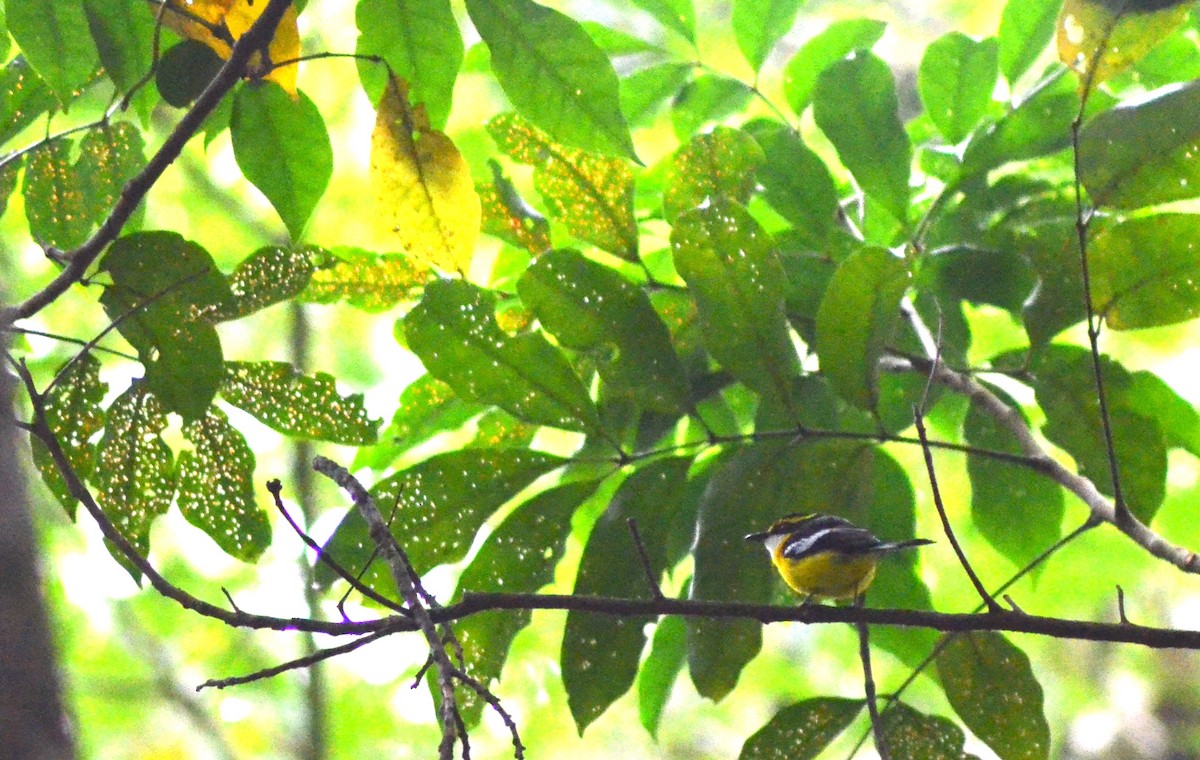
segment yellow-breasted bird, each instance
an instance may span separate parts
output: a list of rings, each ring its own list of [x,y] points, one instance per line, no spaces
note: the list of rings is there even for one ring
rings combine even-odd
[[[913,539],[896,542],[883,542],[868,531],[840,517],[821,513],[803,514],[796,513],[785,516],[775,522],[765,531],[745,536],[745,540],[761,542],[767,550],[775,567],[788,585],[806,598],[849,599],[864,593],[874,580],[878,563],[885,555],[934,542],[926,539]]]

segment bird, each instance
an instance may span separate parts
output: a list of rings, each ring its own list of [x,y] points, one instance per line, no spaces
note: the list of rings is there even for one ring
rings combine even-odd
[[[918,538],[895,542],[882,541],[870,532],[841,517],[819,513],[793,513],[776,520],[765,531],[746,535],[744,540],[763,543],[774,565],[788,586],[804,597],[805,605],[813,600],[837,600],[860,598],[874,581],[878,563],[883,557],[902,550],[935,543],[931,540]]]

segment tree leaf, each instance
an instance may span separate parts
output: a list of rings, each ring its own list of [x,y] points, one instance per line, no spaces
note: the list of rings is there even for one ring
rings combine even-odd
[[[741,204],[747,203],[755,188],[755,173],[766,161],[763,151],[751,136],[739,130],[717,126],[711,132],[695,136],[673,155],[668,168],[663,199],[665,218],[674,223],[680,215],[696,207],[722,199]]]
[[[692,0],[631,0],[634,5],[649,13],[661,24],[666,28],[677,33],[688,41],[694,44],[696,39],[695,28],[695,12]]]
[[[0,144],[5,144],[30,124],[39,116],[57,106],[57,101],[55,96],[22,55],[18,55],[6,64],[0,74],[0,118]]]
[[[851,57],[832,64],[820,75],[814,93],[814,117],[818,125],[834,145],[842,162],[852,173],[864,192],[875,199],[901,224],[907,224],[910,192],[909,183],[913,149],[898,115],[898,103],[891,71],[885,63],[869,52],[859,50]]]
[[[1015,89],[1016,82],[1033,65],[1054,35],[1058,16],[1063,0],[1007,0],[1002,13],[999,31],[999,66],[1010,85],[1010,89]]]
[[[543,215],[526,202],[512,182],[504,173],[498,162],[489,160],[492,176],[491,183],[477,183],[476,190],[480,197],[482,210],[482,230],[511,244],[524,249],[535,255],[546,251],[552,246],[549,223]]]
[[[298,298],[302,301],[325,304],[343,302],[369,312],[383,312],[410,298],[416,290],[430,279],[431,271],[418,265],[406,254],[376,254],[356,248],[335,248],[327,250],[320,249],[320,255],[314,255],[313,270],[308,285]]]
[[[1044,760],[1050,756],[1050,731],[1043,709],[1043,691],[1034,673],[1028,656],[997,632],[978,631],[949,635],[936,660],[938,678],[949,702],[968,728],[1005,760]]]
[[[359,33],[355,53],[364,56],[380,56],[388,68],[371,61],[358,60],[358,68],[360,79],[372,102],[378,104],[388,85],[388,70],[411,85],[410,97],[413,104],[424,104],[432,128],[444,131],[451,108],[454,84],[464,57],[464,46],[461,33],[448,0],[363,0],[356,5],[356,23]]]
[[[155,73],[156,88],[164,101],[177,108],[186,108],[201,94],[223,66],[223,61],[210,47],[196,40],[186,39],[166,50],[162,56]],[[232,115],[232,100],[228,111]]]
[[[685,372],[672,347],[669,333],[644,292],[610,268],[589,260],[571,249],[547,252],[532,265],[518,283],[518,291],[522,300],[534,313],[544,328],[556,337],[560,345],[586,353],[593,358],[608,389],[619,395],[627,395],[649,409],[666,412],[683,412],[688,405],[689,392]]]
[[[1080,177],[1094,204],[1120,209],[1133,209],[1200,196],[1200,169],[1196,157],[1200,150],[1200,127],[1192,117],[1200,106],[1200,82],[1192,82],[1131,105],[1123,105],[1100,114],[1083,126],[1079,138]]]
[[[661,47],[640,37],[598,22],[585,20],[580,23],[595,43],[607,54],[611,57],[625,56],[643,54],[652,54],[658,56],[668,56],[668,52]]]
[[[1051,442],[1067,451],[1075,460],[1079,473],[1093,481],[1099,490],[1110,496],[1114,493],[1094,382],[1091,357],[1086,349],[1074,346],[1053,345],[1046,348],[1034,369],[1034,388],[1038,404],[1046,413],[1045,435]],[[1167,469],[1167,447],[1162,430],[1155,420],[1138,413],[1136,406],[1128,401],[1132,382],[1129,372],[1114,361],[1106,358],[1102,361],[1109,410],[1123,493],[1129,509],[1143,522],[1150,522],[1164,498]]]
[[[116,528],[144,558],[149,550],[151,524],[156,517],[167,512],[176,488],[172,453],[159,435],[167,426],[166,411],[146,389],[146,384],[135,382],[110,405],[106,413],[104,434],[97,447],[93,480],[97,502]],[[110,544],[114,558],[138,581],[142,575]]]
[[[1036,283],[1030,264],[1019,252],[1011,249],[996,250],[962,246],[954,246],[930,251],[923,264],[921,277],[933,276],[939,289],[954,299],[970,301],[975,304],[990,304],[1019,316]]]
[[[746,760],[766,760],[774,757],[780,760],[811,760],[817,757],[849,726],[862,710],[864,704],[861,700],[826,697],[818,697],[793,704],[776,713],[771,720],[746,740],[738,757]]]
[[[882,36],[886,28],[886,22],[868,19],[850,19],[835,21],[803,45],[786,65],[784,73],[784,90],[789,107],[800,116],[811,101],[819,77],[829,66],[843,59],[851,52],[870,49]]]
[[[250,414],[272,429],[296,439],[329,441],[346,445],[362,445],[375,443],[379,422],[370,418],[363,404],[363,394],[342,395],[338,393],[333,376],[319,372],[310,377],[299,373],[292,365],[284,362],[266,361],[253,362],[231,361],[225,363],[220,392],[224,400]]]
[[[185,38],[199,41],[208,46],[225,61],[232,55],[229,42],[214,35],[210,29],[225,27],[234,43],[248,30],[262,13],[268,3],[257,0],[168,0],[168,6],[163,15],[163,24]],[[266,51],[270,62],[296,61],[301,54],[296,5],[286,8]],[[264,78],[276,83],[291,95],[295,95],[298,64],[294,64],[271,68]],[[267,63],[258,52],[250,59],[250,68],[264,70]]]
[[[644,589],[638,596],[647,596],[646,583],[627,520],[636,520],[649,563],[661,574],[665,569],[667,535],[685,490],[691,457],[660,458],[638,469],[622,483],[608,507],[593,528],[581,558],[573,595],[629,597],[632,589]],[[560,661],[569,706],[580,734],[633,685],[645,639],[644,627],[653,619],[648,617],[612,617],[572,611],[567,616]]]
[[[1080,90],[1090,90],[1102,82],[1133,65],[1184,22],[1187,17],[1189,4],[1176,0],[1142,4],[1125,0],[1115,3],[1110,0],[1065,0],[1057,26],[1057,43],[1059,59],[1080,75]]]
[[[438,280],[428,285],[423,299],[405,318],[406,335],[410,347],[432,375],[446,382],[465,400],[497,405],[524,420],[540,424],[592,432],[600,431],[600,420],[592,400],[564,356],[536,332],[509,337],[496,322],[494,294],[461,281]]]
[[[765,159],[755,175],[762,186],[762,196],[774,209],[795,226],[795,232],[818,250],[824,250],[826,242],[836,223],[839,199],[835,184],[825,163],[803,143],[796,132],[782,125],[772,124],[752,129],[751,133],[762,149]]]
[[[270,82],[242,86],[236,93],[230,126],[234,155],[243,173],[267,198],[283,220],[293,241],[298,242],[332,175],[333,165],[332,147],[321,112],[304,93],[297,90],[292,95]]]
[[[178,464],[178,505],[184,517],[214,540],[227,554],[247,562],[255,562],[271,543],[271,525],[265,512],[257,506],[254,491],[255,456],[241,433],[231,426],[225,414],[216,408],[211,408],[203,418],[188,422],[183,428],[183,437],[193,444],[193,450],[181,452]]]
[[[857,407],[868,410],[876,410],[879,400],[879,378],[878,361],[892,337],[899,319],[899,304],[910,280],[908,266],[884,248],[865,247],[841,263],[828,284],[817,315],[816,328],[816,349],[821,361],[822,372],[841,397]]]
[[[988,110],[998,74],[997,43],[993,38],[978,42],[959,32],[950,32],[932,43],[927,49],[921,63],[918,76],[918,90],[928,115],[949,143],[958,143],[969,134]]]
[[[26,58],[57,98],[63,109],[67,110],[78,89],[89,80],[100,64],[99,55],[91,35],[84,9],[84,0],[7,0],[5,4],[8,31],[17,42]]]
[[[459,583],[460,592],[504,590],[509,593],[533,593],[553,580],[555,567],[563,555],[574,512],[597,488],[599,481],[591,480],[562,485],[539,494],[517,508],[485,541],[474,560],[463,573]],[[471,616],[455,625],[455,632],[461,645],[468,672],[485,685],[499,677],[513,639],[531,620],[532,611],[490,611]],[[467,725],[477,722],[485,703],[474,692],[463,690],[460,708]],[[620,624],[621,618],[606,618],[609,624]]]
[[[1024,160],[1054,153],[1069,146],[1071,138],[1071,125],[1079,111],[1079,94],[1066,76],[1052,76],[1045,79],[1014,108],[993,125],[976,131],[964,152],[962,173],[964,177],[984,172],[1009,162]]]
[[[389,467],[404,453],[440,433],[457,429],[484,410],[485,406],[464,401],[457,396],[449,385],[425,373],[408,385],[400,395],[398,405],[390,423],[379,436],[376,445],[361,447],[356,455],[352,468],[370,467],[376,470],[383,470]]]
[[[203,417],[216,393],[223,371],[221,344],[211,321],[214,311],[232,297],[227,283],[205,249],[173,232],[160,231],[129,234],[112,243],[100,265],[112,278],[113,284],[106,288],[100,300],[111,320],[121,320],[117,329],[135,347],[146,370],[146,386],[167,409],[189,420]]]
[[[105,413],[100,405],[110,386],[100,379],[100,362],[89,352],[77,358],[46,393],[43,400],[47,426],[56,439],[79,478],[85,481],[91,479],[95,462],[95,451],[89,439],[105,425]],[[69,516],[74,519],[78,502],[71,494],[48,451],[37,437],[31,437],[34,462],[44,482],[61,503]]]
[[[922,714],[903,702],[897,701],[882,714],[884,740],[890,756],[896,760],[967,760],[974,757],[966,754],[963,749],[965,740],[963,730],[946,718]]]
[[[301,247],[266,246],[257,250],[238,263],[228,280],[233,299],[221,305],[214,315],[215,322],[238,319],[278,303],[294,298],[308,286],[314,270],[313,255],[316,251]]]
[[[676,269],[687,282],[698,309],[698,319],[704,346],[717,362],[754,391],[765,396],[787,400],[792,377],[799,372],[799,363],[788,332],[784,306],[784,274],[771,238],[742,206],[717,198],[706,207],[693,209],[679,217],[670,235]]]
[[[105,70],[120,92],[129,93],[152,68],[155,19],[150,5],[142,0],[84,0],[84,8],[92,37]],[[152,103],[146,102],[144,112],[147,116]]]
[[[678,616],[667,616],[660,619],[655,629],[649,653],[637,676],[639,715],[642,725],[652,736],[656,737],[661,716],[679,674],[686,660],[687,650],[687,629],[683,618]]]
[[[540,476],[561,465],[564,460],[541,452],[515,449],[486,449],[472,448],[436,455],[375,484],[370,490],[380,510],[391,518],[390,529],[407,553],[416,571],[423,573],[440,564],[458,561],[465,556],[480,527],[492,514]],[[365,523],[356,510],[349,510],[323,549],[352,572],[362,570],[374,555],[374,547]],[[375,562],[362,575],[363,582],[383,594],[394,587],[385,563]],[[316,570],[316,581],[326,588],[337,578],[333,572],[323,565]]]
[[[1093,303],[1096,310],[1112,329],[1125,330],[1173,324],[1193,319],[1200,314],[1200,262],[1195,249],[1200,230],[1200,218],[1192,214],[1173,214],[1167,213],[1102,225],[1088,246]]]
[[[558,142],[587,151],[637,160],[627,126],[620,110],[618,79],[608,58],[577,22],[559,12],[528,0],[468,0],[467,9],[473,23],[490,50],[493,70],[506,94],[519,113]]]
[[[737,0],[733,5],[731,23],[739,49],[757,74],[778,41],[790,31],[804,0]]]
[[[379,224],[397,238],[410,255],[422,262],[448,271],[465,272],[471,260],[481,221],[480,203],[467,164],[450,138],[431,127],[423,106],[410,106],[404,80],[392,78],[381,101],[372,137],[371,178]]]
[[[972,520],[984,538],[1018,567],[1024,567],[1060,537],[1065,507],[1062,488],[1048,479],[1023,477],[1018,467],[1003,461],[982,456],[968,457],[967,469],[971,485],[971,506]],[[972,405],[968,410],[964,426],[964,441],[970,445],[989,450],[1021,454],[1020,448],[1011,435],[995,418]],[[989,389],[1019,413],[1021,408],[998,388]]]
[[[673,98],[671,115],[675,133],[680,141],[687,140],[711,123],[719,122],[743,110],[751,98],[752,92],[749,86],[739,80],[723,76],[707,74],[694,77],[681,88]]]
[[[1194,456],[1200,457],[1200,414],[1193,405],[1179,395],[1161,378],[1149,371],[1132,372],[1132,382],[1125,400],[1134,412],[1157,421],[1161,427],[1169,446],[1184,449]]]
[[[555,144],[549,136],[517,114],[509,112],[499,115],[489,122],[488,131],[502,151],[517,161],[534,166],[534,185],[545,201],[550,215],[564,223],[572,234],[620,257],[636,261],[638,252],[638,231],[633,209],[634,185],[632,172],[625,161]]]
[[[674,98],[692,77],[694,68],[691,64],[668,62],[647,67],[623,78],[620,84],[621,108],[628,123],[632,126],[643,126],[651,122],[654,116],[658,114],[667,100]]]

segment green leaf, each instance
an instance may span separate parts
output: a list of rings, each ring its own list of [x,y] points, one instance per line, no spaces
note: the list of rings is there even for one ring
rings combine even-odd
[[[669,62],[654,65],[636,72],[622,79],[620,84],[621,108],[628,123],[632,126],[643,126],[649,123],[658,113],[667,100],[674,98],[677,94],[692,77],[694,67],[690,64]]]
[[[1200,82],[1192,82],[1135,105],[1122,106],[1100,114],[1084,125],[1079,138],[1079,157],[1080,177],[1094,204],[1121,209],[1134,209],[1197,196],[1200,192],[1200,170],[1196,156],[1200,148],[1200,125],[1191,117],[1200,107]]]
[[[65,372],[60,368],[56,383],[46,392],[43,400],[47,425],[57,440],[79,478],[85,481],[91,479],[95,462],[95,451],[89,439],[105,425],[105,414],[100,405],[108,390],[108,384],[100,380],[100,363],[90,352],[72,361]],[[48,451],[36,437],[32,437],[34,462],[43,480],[73,520],[78,503],[71,494]]]
[[[778,41],[790,31],[804,0],[739,0],[733,3],[731,24],[739,48],[757,74]]]
[[[931,44],[922,59],[918,75],[918,92],[929,116],[943,136],[951,143],[958,143],[971,132],[988,110],[998,74],[997,43],[993,38],[978,42],[959,32],[950,32]]]
[[[301,301],[325,304],[343,302],[369,312],[384,312],[412,297],[413,293],[430,278],[430,271],[405,254],[376,254],[356,248],[333,248],[313,257],[314,269],[307,287],[298,297]]]
[[[359,448],[352,468],[369,467],[378,470],[384,470],[395,462],[404,452],[417,446],[439,433],[457,429],[484,410],[485,406],[466,402],[459,398],[447,384],[426,373],[408,385],[400,395],[398,405],[390,423],[379,436],[377,445]]]
[[[313,273],[313,253],[310,249],[279,246],[269,246],[259,249],[238,263],[228,281],[233,298],[216,311],[213,319],[220,321],[238,319],[273,305],[293,298],[304,290],[308,285]]]
[[[879,378],[878,361],[892,338],[899,319],[899,305],[911,277],[904,261],[882,248],[865,247],[841,263],[828,284],[817,315],[816,330],[816,350],[820,358],[822,371],[842,398],[861,409],[874,410],[879,403]]]
[[[225,414],[216,408],[211,408],[203,418],[189,422],[183,428],[183,435],[193,446],[193,450],[181,452],[178,463],[178,489],[177,502],[184,517],[214,540],[227,554],[247,562],[255,562],[271,543],[271,526],[266,513],[257,506],[254,489],[255,457],[242,434],[231,426]]]
[[[1039,283],[1022,308],[1022,316],[1033,347],[1037,348],[1046,344],[1064,329],[1081,321],[1085,317],[1081,294],[1083,289],[1074,214],[1034,224],[1019,230],[1016,241],[1022,255],[1028,258]]]
[[[793,512],[831,512],[863,524],[872,488],[873,448],[841,440],[798,445],[770,442],[753,443],[718,461],[700,501],[694,551],[695,573],[690,597],[717,601],[768,602],[778,581],[770,560],[760,548],[747,545],[743,536],[764,528],[780,516]],[[761,643],[760,624],[745,620],[722,621],[688,618],[688,658],[691,677],[700,694],[717,702],[732,690],[743,667],[757,653]]]
[[[578,508],[597,488],[599,481],[592,480],[567,484],[542,492],[517,508],[485,541],[472,563],[464,570],[459,583],[460,593],[503,591],[510,593],[533,593],[553,580],[555,567],[564,553],[565,543],[571,532],[571,517]],[[489,611],[468,617],[455,625],[455,633],[462,646],[467,671],[486,686],[499,677],[513,639],[530,621],[533,612],[527,610]],[[474,692],[464,690],[461,708],[466,724],[476,723],[485,704]],[[622,619],[609,617],[607,623],[618,626]]]
[[[819,76],[813,95],[815,121],[834,145],[842,162],[854,176],[864,193],[873,198],[903,225],[907,222],[910,193],[909,182],[912,159],[912,147],[898,115],[898,103],[892,73],[886,64],[869,52],[859,50],[851,57],[832,64]]]
[[[795,231],[818,250],[824,250],[826,242],[836,223],[839,199],[835,184],[825,163],[804,144],[796,132],[782,125],[773,124],[755,129],[751,133],[762,149],[766,161],[757,169],[756,176],[763,189],[761,194],[769,204],[795,227]]]
[[[142,167],[144,145],[140,133],[133,125],[124,122],[90,130],[81,142],[78,160],[71,164],[72,144],[67,139],[50,142],[33,152],[26,171],[24,193],[31,235],[40,242],[69,250],[81,245],[111,210],[124,186]]]
[[[57,106],[56,98],[23,56],[18,55],[6,64],[0,76],[0,145],[5,144],[30,124],[39,116]]]
[[[653,308],[644,292],[613,270],[570,250],[559,250],[544,254],[527,271],[517,285],[521,299],[534,313],[544,328],[556,337],[560,345],[586,353],[593,358],[605,383],[618,395],[627,395],[645,407],[663,412],[682,411],[688,406],[689,391],[685,371],[675,354],[667,328]]]
[[[1054,345],[1047,348],[1034,369],[1036,399],[1047,415],[1043,432],[1051,442],[1067,451],[1075,460],[1080,474],[1092,480],[1100,491],[1112,496],[1113,487],[1093,376],[1092,361],[1088,351],[1076,346]],[[1131,375],[1115,361],[1105,358],[1102,362],[1109,410],[1123,493],[1129,509],[1143,522],[1150,522],[1164,498],[1167,469],[1167,446],[1162,429],[1154,419],[1141,415],[1129,400],[1132,383]]]
[[[1079,94],[1069,77],[1052,74],[1027,95],[1014,109],[989,128],[977,130],[965,150],[963,158],[963,177],[981,173],[1013,161],[1020,161],[1054,153],[1069,146],[1071,138],[1071,125],[1079,111]]]
[[[850,19],[833,22],[824,30],[805,43],[787,63],[784,73],[784,90],[789,106],[797,115],[801,115],[812,99],[814,90],[821,75],[829,66],[843,59],[851,52],[870,49],[882,36],[886,28],[886,22],[868,19]]]
[[[1126,0],[1066,0],[1059,19],[1057,38],[1059,60],[1079,73],[1081,89],[1092,90],[1097,85],[1134,64],[1179,27],[1188,17],[1188,4],[1177,0],[1153,0],[1143,3]]]
[[[224,370],[221,344],[211,320],[211,314],[232,296],[228,285],[205,249],[173,232],[157,231],[129,234],[112,243],[100,266],[111,275],[113,284],[106,288],[100,300],[110,318],[119,322],[118,330],[135,347],[146,370],[146,385],[168,410],[191,420],[203,417],[217,391]]]
[[[766,760],[772,758],[780,760],[811,760],[817,757],[849,726],[862,710],[864,703],[860,700],[826,697],[818,697],[793,704],[777,712],[771,720],[746,740],[738,757],[746,760]]]
[[[359,78],[372,103],[378,105],[387,84],[388,68],[410,85],[409,98],[413,105],[424,103],[432,128],[444,131],[451,109],[454,84],[464,57],[464,43],[449,0],[363,0],[356,6],[356,23],[359,33],[355,54],[381,56],[387,67],[371,61],[358,60]]]
[[[293,241],[298,241],[332,175],[333,163],[332,146],[320,111],[304,93],[298,91],[294,100],[281,86],[271,82],[240,87],[235,97],[230,127],[235,158],[244,175],[264,194],[283,220]]]
[[[1009,249],[997,250],[976,248],[969,246],[953,246],[930,251],[923,265],[921,277],[925,278],[927,272],[935,279],[938,288],[955,299],[969,301],[975,304],[989,304],[1019,315],[1036,283],[1029,262],[1019,252]]]
[[[694,44],[696,39],[695,28],[695,12],[692,0],[631,0],[634,5],[649,13],[661,24],[666,28],[677,33],[690,42]]]
[[[172,453],[159,435],[167,426],[166,411],[147,390],[146,383],[136,382],[110,405],[107,411],[103,436],[98,445],[93,480],[97,502],[119,532],[145,557],[149,551],[151,523],[169,508],[176,486]],[[139,581],[140,573],[110,544],[114,557]]]
[[[627,126],[620,110],[618,79],[608,58],[576,21],[556,11],[528,0],[468,0],[467,9],[473,23],[490,50],[493,70],[506,94],[520,113],[559,142],[588,151],[637,160]]]
[[[636,261],[638,252],[638,230],[633,211],[634,185],[632,171],[624,160],[594,154],[556,144],[549,136],[516,114],[511,112],[499,115],[489,122],[488,131],[501,149],[514,160],[534,166],[534,185],[545,201],[550,215],[564,223],[572,234],[626,259]]]
[[[645,54],[667,55],[667,51],[656,45],[630,33],[593,21],[582,21],[581,24],[592,39],[605,53],[612,57]]]
[[[536,255],[548,250],[552,246],[549,221],[524,199],[510,179],[506,176],[497,161],[489,160],[492,177],[491,183],[476,183],[476,190],[480,197],[482,212],[482,231],[494,236]]]
[[[679,217],[670,235],[676,269],[687,282],[698,308],[698,320],[704,345],[714,359],[743,383],[760,394],[787,400],[792,377],[799,372],[799,363],[788,331],[784,307],[784,283],[786,278],[770,236],[743,207],[719,198],[706,207],[693,209]]]
[[[495,321],[495,294],[462,281],[438,280],[427,285],[424,298],[404,319],[409,347],[422,361],[429,373],[449,384],[465,400],[496,405],[522,419],[539,424],[598,433],[600,426],[598,413],[589,395],[563,354],[538,333],[508,336]]]
[[[649,594],[627,520],[636,520],[650,566],[661,574],[665,569],[667,535],[684,494],[691,457],[657,459],[634,472],[621,485],[609,505],[592,530],[582,556],[573,592],[575,596],[645,597]],[[580,734],[633,685],[645,640],[644,627],[653,620],[649,617],[610,617],[571,610],[567,616],[560,661],[569,706]]]
[[[974,757],[964,753],[965,736],[962,729],[946,718],[922,714],[903,702],[896,702],[882,714],[883,733],[888,752],[892,760],[966,760]]]
[[[84,8],[92,36],[105,71],[116,85],[119,91],[127,93],[150,71],[153,64],[153,44],[155,23],[154,12],[149,4],[140,0],[84,0]]]
[[[17,42],[25,56],[66,110],[78,89],[88,80],[100,65],[99,56],[92,38],[84,11],[84,0],[6,0],[5,6],[8,31]]]
[[[722,199],[741,204],[747,203],[755,188],[755,173],[765,162],[763,151],[751,136],[742,131],[725,127],[716,127],[711,132],[695,136],[673,155],[667,173],[663,198],[665,217],[670,222],[675,222],[681,214],[702,205]]]
[[[1005,760],[1044,760],[1050,756],[1050,731],[1043,709],[1043,690],[1034,674],[1028,656],[998,632],[979,631],[950,635],[936,659],[938,678],[951,705],[974,735],[983,741]]]
[[[649,653],[638,674],[637,683],[639,714],[642,725],[655,738],[663,711],[685,662],[687,653],[687,629],[683,618],[678,616],[668,616],[660,619],[655,629]]]
[[[164,101],[177,108],[185,108],[193,102],[213,79],[223,64],[222,60],[210,46],[198,40],[186,39],[167,50],[162,56],[155,74],[155,84]]]
[[[1132,374],[1132,382],[1125,400],[1134,412],[1157,421],[1161,427],[1169,446],[1183,449],[1200,458],[1200,415],[1192,404],[1180,396],[1158,376],[1148,371],[1139,371]]]
[[[1200,314],[1200,264],[1194,249],[1200,232],[1200,217],[1192,214],[1161,214],[1103,225],[1088,244],[1093,306],[1111,329],[1124,330],[1173,324],[1193,319]]]
[[[999,67],[1012,87],[1033,64],[1045,49],[1054,34],[1056,23],[1063,0],[1008,0],[1002,13],[999,31]]]
[[[1065,507],[1062,487],[1049,479],[1027,477],[1022,467],[985,456],[970,456],[966,463],[971,485],[971,510],[973,522],[987,541],[1019,567],[1024,567],[1060,537]],[[972,405],[968,410],[964,426],[964,441],[973,446],[989,450],[1020,454],[1021,450],[1012,436],[995,418]],[[998,388],[989,389],[1019,413],[1021,408]]]
[[[289,363],[268,361],[253,362],[231,361],[224,364],[224,376],[220,388],[222,399],[252,415],[269,427],[290,437],[305,440],[319,440],[348,445],[362,445],[375,443],[379,421],[370,418],[363,404],[362,394],[339,395],[332,376],[319,372],[311,377],[300,373]]]
[[[671,115],[675,134],[681,141],[689,139],[707,125],[721,121],[744,110],[753,93],[746,84],[738,80],[718,75],[699,75],[680,88],[673,101]]]
[[[405,550],[417,572],[423,573],[440,564],[458,561],[465,556],[480,527],[497,510],[538,477],[561,465],[565,460],[528,449],[462,449],[432,457],[375,484],[370,491],[382,513],[391,517],[390,529]],[[344,567],[353,571],[362,570],[375,552],[366,525],[355,509],[345,516],[324,548]],[[374,562],[365,573],[362,580],[377,591],[385,592],[393,587],[389,572],[382,562]],[[316,570],[316,580],[326,588],[337,577],[323,565]]]

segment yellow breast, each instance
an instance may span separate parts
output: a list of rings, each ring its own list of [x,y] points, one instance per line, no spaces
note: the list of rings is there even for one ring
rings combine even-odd
[[[795,560],[784,557],[778,549],[772,553],[772,561],[787,584],[800,594],[829,599],[843,599],[852,598],[864,592],[871,584],[874,578],[879,556],[875,554],[848,556],[825,552]]]

